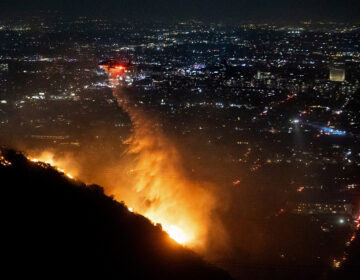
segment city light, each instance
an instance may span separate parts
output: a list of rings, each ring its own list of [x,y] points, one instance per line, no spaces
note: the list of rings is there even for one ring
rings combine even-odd
[[[97,186],[115,203],[120,202],[127,218],[143,220],[165,239],[165,248],[188,249],[237,273],[246,265],[263,268],[263,264],[295,265],[309,279],[313,267],[324,270],[320,275],[325,277],[335,269],[344,270],[353,259],[352,252],[357,250],[360,227],[359,204],[360,186],[359,181],[360,153],[358,145],[360,137],[359,94],[360,90],[360,23],[307,20],[299,22],[295,19],[268,23],[225,20],[226,24],[203,21],[198,18],[165,24],[158,19],[150,24],[145,16],[132,19],[119,13],[116,18],[86,16],[70,17],[45,12],[13,17],[5,14],[0,23],[0,36],[3,46],[0,57],[0,145],[23,153],[32,163],[23,164],[31,170],[46,170],[67,184]],[[18,161],[26,162],[16,152],[8,159],[5,151],[0,157],[0,168],[9,175]],[[302,264],[310,264],[305,272]]]

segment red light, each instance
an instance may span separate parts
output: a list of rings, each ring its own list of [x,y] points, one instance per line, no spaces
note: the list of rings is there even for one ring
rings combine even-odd
[[[304,187],[299,187],[297,190],[297,192],[302,192],[304,189]]]
[[[356,234],[354,233],[351,238],[350,241],[351,242],[353,242],[355,240],[356,236]]]
[[[110,63],[108,64],[100,65],[100,68],[104,70],[113,74],[120,75],[121,75],[125,72],[126,68],[124,65],[120,64],[110,64]]]

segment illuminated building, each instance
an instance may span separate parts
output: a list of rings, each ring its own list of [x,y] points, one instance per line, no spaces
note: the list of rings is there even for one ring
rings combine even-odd
[[[302,203],[298,203],[293,211],[295,214],[310,215],[322,214],[333,215],[343,214],[344,215],[351,215],[353,210],[352,205],[350,204],[344,203],[308,203],[300,202]]]
[[[8,72],[9,68],[7,63],[0,63],[0,72]]]
[[[270,72],[266,72],[258,71],[256,77],[257,80],[266,80],[271,78],[271,74]]]
[[[339,82],[344,82],[345,80],[345,63],[341,61],[335,60],[331,63],[330,68],[330,81]]]

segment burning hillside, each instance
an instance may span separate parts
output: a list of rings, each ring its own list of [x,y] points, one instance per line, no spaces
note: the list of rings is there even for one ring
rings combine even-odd
[[[120,78],[126,69],[119,70],[115,67],[104,68],[109,77],[114,96],[120,108],[128,114],[133,125],[132,134],[128,140],[128,149],[125,155],[126,159],[122,164],[110,165],[104,168],[100,177],[93,173],[89,176],[83,176],[79,178],[104,185],[107,194],[113,195],[116,199],[123,200],[136,212],[145,216],[155,223],[160,223],[165,231],[175,240],[179,243],[190,247],[200,252],[204,252],[209,233],[210,224],[216,229],[211,232],[217,236],[217,241],[222,247],[225,237],[221,223],[212,215],[216,206],[214,195],[211,191],[211,185],[206,182],[198,182],[188,178],[183,168],[183,164],[177,150],[165,135],[157,124],[156,118],[143,110],[132,101],[131,92],[118,86]],[[58,157],[50,151],[42,151],[38,153],[30,153],[29,158],[34,161],[42,161],[50,164],[65,173],[70,177],[77,176],[81,167],[75,165],[73,156],[64,156]],[[110,174],[108,178],[106,174]]]
[[[2,191],[4,214],[3,222],[6,244],[2,247],[6,257],[6,267],[14,278],[23,275],[27,277],[48,278],[55,274],[67,277],[76,275],[81,278],[91,278],[97,277],[104,279],[123,277],[132,279],[230,279],[226,273],[210,265],[190,251],[175,243],[161,229],[160,225],[154,226],[143,216],[129,212],[126,206],[105,195],[101,187],[93,185],[88,186],[72,180],[47,164],[29,161],[22,155],[13,151],[2,150],[0,161],[0,175],[2,179]]]

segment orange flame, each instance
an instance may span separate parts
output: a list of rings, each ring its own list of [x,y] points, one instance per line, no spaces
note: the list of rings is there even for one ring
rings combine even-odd
[[[74,179],[73,173],[71,173],[67,171],[65,171],[65,169],[67,170],[71,169],[68,167],[70,167],[68,163],[70,161],[62,160],[55,160],[54,158],[54,154],[50,152],[47,151],[42,153],[36,157],[29,157],[28,159],[33,162],[38,163],[43,163],[47,164],[51,166],[61,173],[62,173],[66,176],[71,179]]]
[[[117,69],[103,67],[109,76],[110,83],[119,106],[129,115],[133,125],[133,133],[128,141],[129,145],[128,155],[135,156],[136,160],[125,164],[127,166],[109,166],[105,173],[98,177],[94,174],[82,179],[94,180],[105,187],[105,191],[120,200],[124,200],[129,207],[129,211],[139,213],[150,219],[155,224],[160,223],[164,231],[168,233],[170,237],[180,244],[188,246],[200,252],[204,252],[209,231],[208,227],[215,222],[211,214],[215,207],[214,195],[209,190],[209,183],[199,182],[188,179],[182,167],[181,157],[173,144],[167,139],[154,118],[142,111],[140,107],[134,105],[131,100],[131,95],[126,90],[119,87],[119,78],[124,72]],[[78,177],[77,169],[74,165],[74,157],[68,160],[56,158],[49,152],[45,152],[36,158],[73,174]],[[126,185],[132,185],[132,189],[124,188],[123,179],[118,173],[117,168],[125,169]],[[222,232],[218,223],[213,229]],[[112,178],[107,181],[106,176],[110,176]],[[217,233],[217,240],[222,239]],[[115,181],[119,180],[119,184]]]
[[[156,121],[151,117],[132,104],[131,100],[128,93],[118,87],[119,83],[120,73],[115,69],[106,69],[109,76],[109,80],[113,89],[113,94],[121,108],[128,113],[133,124],[133,134],[129,142],[130,146],[129,151],[130,154],[136,155],[137,160],[132,169],[137,171],[132,173],[135,195],[126,200],[128,204],[134,207],[134,209],[156,223],[160,223],[169,236],[179,243],[194,247],[203,245],[205,237],[207,233],[207,227],[209,216],[209,211],[213,210],[214,202],[212,195],[200,184],[186,178],[185,173],[182,169],[179,157],[177,151],[164,135],[159,127],[155,126]]]
[[[158,223],[162,225],[163,230],[167,232],[171,238],[181,245],[185,245],[200,249],[204,243],[207,230],[206,226],[208,222],[209,215],[208,211],[209,207],[212,208],[213,202],[212,198],[209,193],[199,185],[180,176],[181,171],[176,169],[177,161],[177,156],[175,150],[170,149],[167,153],[161,149],[169,148],[165,143],[159,146],[160,150],[155,151],[151,139],[142,138],[142,141],[132,140],[130,153],[134,153],[139,156],[136,165],[136,171],[129,173],[132,178],[133,186],[133,194],[123,196],[116,188],[109,191],[119,199],[127,201],[129,211],[141,214],[150,219],[154,224]],[[36,163],[50,165],[72,180],[77,172],[73,165],[73,160],[57,157],[50,151],[40,153],[36,157],[28,156],[29,160]]]

